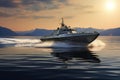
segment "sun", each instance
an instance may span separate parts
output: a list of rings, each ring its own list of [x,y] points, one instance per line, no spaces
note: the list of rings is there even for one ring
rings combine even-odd
[[[116,5],[114,1],[112,0],[108,0],[106,4],[106,9],[112,11],[110,10],[114,10],[116,7]]]

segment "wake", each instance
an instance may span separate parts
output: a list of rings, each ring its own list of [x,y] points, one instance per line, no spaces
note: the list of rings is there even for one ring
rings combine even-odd
[[[69,43],[59,42],[51,42],[53,41],[49,42],[43,42],[39,39],[25,39],[11,38],[0,38],[0,45],[7,47],[11,47],[9,46],[14,47],[41,47],[39,48],[45,47],[43,48],[48,47],[64,47],[62,48],[67,47],[65,48],[72,47],[84,47],[82,45],[68,44]],[[105,46],[105,43],[100,40],[95,40],[95,41],[88,45],[88,47],[96,47]]]

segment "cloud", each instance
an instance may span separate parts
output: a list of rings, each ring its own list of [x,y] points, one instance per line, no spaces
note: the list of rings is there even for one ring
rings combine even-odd
[[[32,16],[33,19],[49,19],[56,18],[54,16]]]
[[[36,12],[36,11],[38,12],[46,10],[49,10],[58,9],[62,6],[68,4],[68,1],[66,0],[0,0],[0,16],[3,17],[10,17],[17,16],[21,16],[22,19],[24,17],[25,19],[25,16],[28,17],[27,14],[28,16],[30,12],[32,12],[31,14],[37,13]],[[49,16],[50,17],[42,16],[44,17],[34,15],[34,18],[53,18]]]
[[[75,17],[73,16],[66,16],[62,18],[69,19],[71,19]]]
[[[13,16],[13,15],[1,12],[0,13],[0,17],[9,17]]]
[[[51,9],[55,9],[59,8],[62,3],[63,5],[68,3],[67,0],[0,0],[0,7],[11,8],[22,8],[23,9],[37,11],[41,10],[45,10],[48,9],[46,10]]]
[[[35,16],[37,15],[27,16],[22,15],[20,16],[16,16],[19,18],[24,18],[22,19],[26,18],[37,19],[51,19],[56,17],[54,16]]]
[[[25,8],[26,10],[35,11],[48,10],[59,9],[62,5],[66,5],[68,3],[67,0],[62,1],[64,0],[31,0],[29,1],[23,0],[23,4],[27,5],[25,4],[29,5],[25,7],[27,8]],[[31,4],[32,4],[32,5],[31,6]]]
[[[90,14],[97,13],[97,11],[94,11],[90,10],[92,11],[87,10],[89,11],[84,11],[84,13]]]
[[[15,2],[14,4],[12,0],[0,0],[0,7],[13,8],[18,6],[15,4]]]
[[[76,5],[75,4],[74,9],[79,11],[80,14],[87,14],[96,13],[95,8],[94,10],[94,5],[84,5],[80,4],[82,5]]]
[[[65,16],[67,18],[72,18],[77,14],[81,13],[85,13],[89,14],[95,12],[91,10],[95,7],[91,5],[85,5],[81,3],[80,3],[77,5],[72,3],[71,4],[69,0],[0,0],[0,16],[3,17],[8,18],[6,17],[11,17],[26,18],[40,19],[41,18],[47,19],[54,18],[55,15],[53,14],[60,15]],[[41,15],[40,17],[39,14],[36,13],[40,13],[42,11],[49,11],[51,10],[55,10],[59,11],[59,13],[53,12],[54,14],[45,13],[47,14],[44,16]],[[73,11],[72,12],[72,13],[69,12]],[[65,7],[65,11],[64,9]]]

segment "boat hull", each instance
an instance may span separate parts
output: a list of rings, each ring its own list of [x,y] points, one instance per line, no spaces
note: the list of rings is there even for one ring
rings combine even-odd
[[[85,33],[87,34],[83,33],[85,34],[74,34],[60,35],[55,36],[43,37],[42,36],[41,41],[54,41],[67,42],[75,43],[88,44],[95,40],[99,35],[99,33],[91,33],[93,34],[89,33],[91,34]]]

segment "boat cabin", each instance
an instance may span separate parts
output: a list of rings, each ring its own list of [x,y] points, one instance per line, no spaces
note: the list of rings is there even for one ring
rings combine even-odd
[[[58,26],[57,30],[54,31],[53,35],[66,34],[78,33],[75,31],[75,30],[70,28],[70,26],[65,25],[63,19],[62,17],[62,21],[60,29]]]

